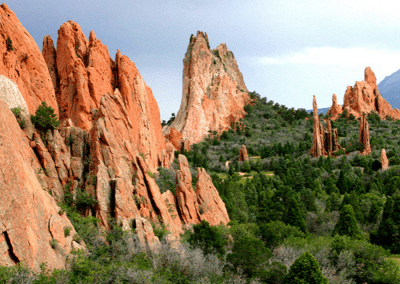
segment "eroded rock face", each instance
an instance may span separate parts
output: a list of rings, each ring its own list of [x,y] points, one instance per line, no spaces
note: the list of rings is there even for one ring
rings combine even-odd
[[[341,105],[337,103],[337,98],[336,94],[333,94],[332,99],[332,105],[330,109],[328,111],[328,115],[331,115],[331,119],[335,119],[339,118],[339,113],[340,115],[343,111],[343,109]]]
[[[185,155],[179,155],[179,166],[180,170],[177,171],[177,187],[176,191],[177,195],[177,203],[183,224],[196,224],[204,220],[210,223],[210,225],[228,224],[230,220],[224,203],[220,197],[218,192],[214,186],[210,177],[204,169],[197,168],[197,174],[196,193],[193,189],[192,184],[192,179],[187,160]]]
[[[400,110],[392,108],[390,104],[380,95],[376,82],[376,78],[374,73],[370,67],[366,67],[364,74],[364,81],[357,81],[353,87],[349,86],[347,88],[344,97],[344,101],[343,108],[337,105],[336,101],[333,97],[333,102],[328,114],[333,115],[332,119],[336,119],[345,109],[349,114],[353,114],[356,118],[361,117],[363,113],[367,114],[372,112],[376,112],[384,120],[388,115],[395,119],[400,119]]]
[[[313,144],[310,153],[313,157],[317,157],[331,155],[335,152],[342,148],[338,141],[338,133],[337,129],[332,129],[330,120],[326,120],[327,129],[325,132],[324,127],[320,122],[318,114],[318,109],[315,95],[313,98],[313,111],[314,125]]]
[[[58,107],[52,82],[45,62],[39,48],[29,33],[22,25],[14,13],[10,10],[6,4],[0,5],[0,33],[2,36],[0,42],[0,50],[3,55],[3,60],[0,61],[0,73],[15,82],[19,89],[27,105],[30,114],[34,114],[39,105],[44,101],[50,106],[54,108],[56,114],[58,114]]]
[[[172,124],[164,130],[164,135],[169,134],[173,127],[180,132],[184,140],[188,140],[190,144],[197,143],[209,135],[209,131],[214,131],[221,132],[229,128],[231,124],[236,122],[245,115],[244,107],[249,101],[248,91],[233,54],[224,44],[219,45],[216,49],[212,50],[209,47],[207,34],[198,31],[197,36],[192,36],[190,42],[187,52],[184,59],[182,100],[180,108],[176,117]]]
[[[364,149],[362,153],[364,155],[369,155],[371,152],[370,138],[369,131],[369,125],[366,117],[365,116],[361,116],[360,119],[360,137],[359,139],[360,143],[364,145]]]
[[[1,196],[0,211],[0,265],[12,265],[21,262],[37,271],[42,263],[47,262],[49,268],[65,268],[66,258],[73,246],[73,238],[75,230],[65,214],[61,214],[59,208],[53,198],[41,184],[39,175],[35,170],[39,163],[34,152],[31,148],[27,139],[21,130],[13,114],[6,103],[0,100],[0,166],[2,174],[0,174],[0,192]],[[65,226],[71,228],[70,235],[65,238],[64,233]]]
[[[245,145],[242,145],[239,151],[239,161],[249,161],[249,159],[247,149]]]
[[[381,162],[382,170],[386,170],[389,169],[389,161],[386,154],[386,150],[383,148],[381,151]]]

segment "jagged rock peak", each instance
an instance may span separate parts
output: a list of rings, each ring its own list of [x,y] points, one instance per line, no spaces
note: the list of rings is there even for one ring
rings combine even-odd
[[[168,135],[173,127],[181,133],[184,141],[188,141],[189,144],[198,143],[209,134],[209,131],[214,131],[221,132],[229,128],[231,124],[236,122],[245,115],[244,106],[250,101],[247,88],[232,52],[223,44],[219,45],[216,49],[212,50],[210,48],[207,34],[199,31],[196,36],[191,36],[190,42],[184,59],[182,97],[181,105],[177,115],[172,124],[164,128],[164,135]]]
[[[48,105],[54,108],[56,114],[58,115],[58,107],[53,86],[45,60],[44,60],[39,48],[29,33],[22,25],[14,13],[10,10],[6,4],[0,5],[0,34],[2,35],[0,41],[0,51],[4,58],[0,62],[0,73],[16,83],[27,105],[30,114],[34,114],[36,110],[42,101],[46,101]]]
[[[331,108],[327,113],[331,115],[331,119],[337,119],[342,112],[346,110],[349,115],[351,114],[358,118],[363,115],[363,113],[369,114],[367,113],[375,112],[383,119],[389,116],[395,119],[400,119],[400,110],[391,108],[393,107],[380,95],[376,82],[376,78],[374,73],[370,67],[366,67],[364,73],[364,81],[357,81],[353,87],[348,86],[345,92],[343,107],[339,106],[333,101]]]

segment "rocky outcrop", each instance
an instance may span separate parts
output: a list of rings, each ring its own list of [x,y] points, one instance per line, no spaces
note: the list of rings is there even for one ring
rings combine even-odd
[[[381,166],[382,170],[386,170],[389,169],[389,161],[386,154],[386,150],[383,148],[381,151]]]
[[[315,95],[313,97],[313,114],[314,124],[313,143],[311,148],[310,153],[313,157],[317,157],[331,155],[335,152],[342,148],[339,143],[338,138],[338,133],[337,129],[332,129],[330,120],[326,120],[327,130],[324,130],[324,126],[320,123],[317,104]]]
[[[366,67],[364,74],[364,81],[357,81],[353,87],[349,86],[347,88],[344,97],[344,101],[343,108],[337,105],[334,94],[333,103],[328,113],[328,114],[332,115],[332,119],[336,119],[345,110],[349,114],[353,114],[356,118],[360,117],[364,114],[375,112],[383,119],[389,116],[395,119],[400,119],[400,110],[392,108],[390,104],[380,95],[376,82],[376,78],[374,73],[370,67]]]
[[[46,101],[47,104],[55,109],[55,113],[58,114],[58,107],[52,82],[45,62],[39,48],[29,33],[22,25],[14,13],[10,10],[6,4],[0,5],[0,34],[2,35],[0,41],[0,50],[3,55],[3,60],[0,61],[0,73],[15,82],[19,89],[27,105],[30,114],[34,114],[36,110],[42,101]]]
[[[245,145],[242,145],[239,151],[239,161],[249,161],[249,159],[247,149]]]
[[[214,186],[210,177],[204,169],[197,168],[197,175],[196,192],[193,190],[191,173],[189,167],[186,157],[187,156],[179,155],[179,169],[177,172],[177,179],[176,198],[179,212],[183,224],[196,224],[203,220],[207,221],[211,225],[228,224],[230,220],[224,203],[220,197],[218,192]]]
[[[164,131],[164,135],[169,134],[173,128],[180,132],[184,140],[188,140],[190,144],[197,143],[209,135],[209,131],[214,131],[221,132],[227,129],[245,115],[244,107],[249,101],[248,91],[233,54],[224,44],[219,45],[216,49],[211,50],[209,46],[207,33],[198,32],[196,36],[192,36],[184,59],[182,99],[180,108],[176,117],[170,126],[166,127]]]
[[[184,141],[181,133],[173,127],[172,126],[169,133],[165,135],[165,138],[170,141],[176,150],[181,150],[183,146]]]
[[[197,178],[196,189],[197,201],[199,205],[199,211],[202,220],[206,220],[210,225],[214,226],[222,224],[227,225],[230,221],[226,208],[224,203],[220,197],[218,192],[214,185],[213,185],[211,177],[206,173],[205,169],[201,168],[197,168]]]
[[[59,208],[46,187],[42,186],[39,173],[40,164],[26,137],[21,130],[13,114],[6,103],[0,100],[0,193],[1,197],[0,212],[0,265],[10,265],[21,263],[38,271],[41,264],[47,262],[49,268],[65,268],[66,259],[72,248],[79,245],[73,241],[75,230],[65,214]],[[64,236],[64,230],[67,226],[71,229],[69,236]]]
[[[337,98],[336,94],[333,94],[332,99],[332,105],[330,109],[328,110],[327,114],[331,116],[331,119],[335,119],[339,118],[339,116],[343,111],[343,109],[341,105],[337,103]]]
[[[364,145],[364,149],[362,153],[364,155],[369,155],[371,152],[370,138],[369,131],[369,125],[366,116],[364,116],[364,115],[360,117],[360,135],[359,142]]]

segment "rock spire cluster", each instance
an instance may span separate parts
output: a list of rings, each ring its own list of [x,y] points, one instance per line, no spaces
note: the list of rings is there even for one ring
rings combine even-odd
[[[169,135],[173,128],[182,134],[183,140],[187,140],[191,144],[198,143],[208,135],[209,131],[216,131],[219,133],[227,129],[245,115],[244,106],[249,103],[250,99],[248,95],[248,90],[245,84],[237,63],[233,54],[224,43],[219,45],[215,50],[210,49],[207,33],[197,32],[196,36],[192,35],[190,41],[183,63],[183,80],[182,99],[180,108],[175,119],[170,126],[166,126],[163,130],[164,135]]]
[[[314,125],[313,140],[313,144],[310,153],[313,157],[328,156],[341,149],[342,149],[338,141],[338,134],[337,129],[332,129],[330,120],[326,120],[327,128],[325,131],[323,126],[320,122],[318,112],[318,108],[316,98],[317,97],[313,96],[313,113]]]
[[[345,111],[349,114],[353,114],[356,118],[360,117],[364,114],[375,112],[383,119],[389,116],[395,119],[400,119],[400,110],[391,108],[393,107],[380,95],[376,82],[376,78],[374,73],[370,67],[366,67],[364,73],[364,81],[357,81],[353,87],[348,86],[345,92],[343,106],[338,105],[336,96],[334,93],[332,100],[332,105],[328,112],[332,119],[337,119],[342,112]]]

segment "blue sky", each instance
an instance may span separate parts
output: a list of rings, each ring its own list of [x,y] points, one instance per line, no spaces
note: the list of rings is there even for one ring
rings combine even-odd
[[[30,0],[12,0],[7,3],[41,48],[44,35],[51,35],[55,42],[58,30],[62,23],[72,20],[80,24],[87,37],[92,29],[108,48],[113,59],[117,48],[134,62],[147,83],[152,89],[160,107],[161,119],[167,119],[179,109],[181,99],[183,59],[191,35],[200,30],[208,33],[211,49],[224,42],[234,54],[249,90],[254,90],[270,99],[290,107],[311,109],[312,105],[312,96],[316,95],[319,107],[330,107],[332,94],[337,93],[338,101],[342,103],[346,86],[363,79],[364,68],[370,66],[374,71],[379,82],[400,68],[400,22],[397,17],[400,5],[393,1],[362,1],[340,0],[332,1],[314,0],[292,1],[281,0],[247,1],[196,1],[154,1],[110,1],[74,0],[66,1]]]

